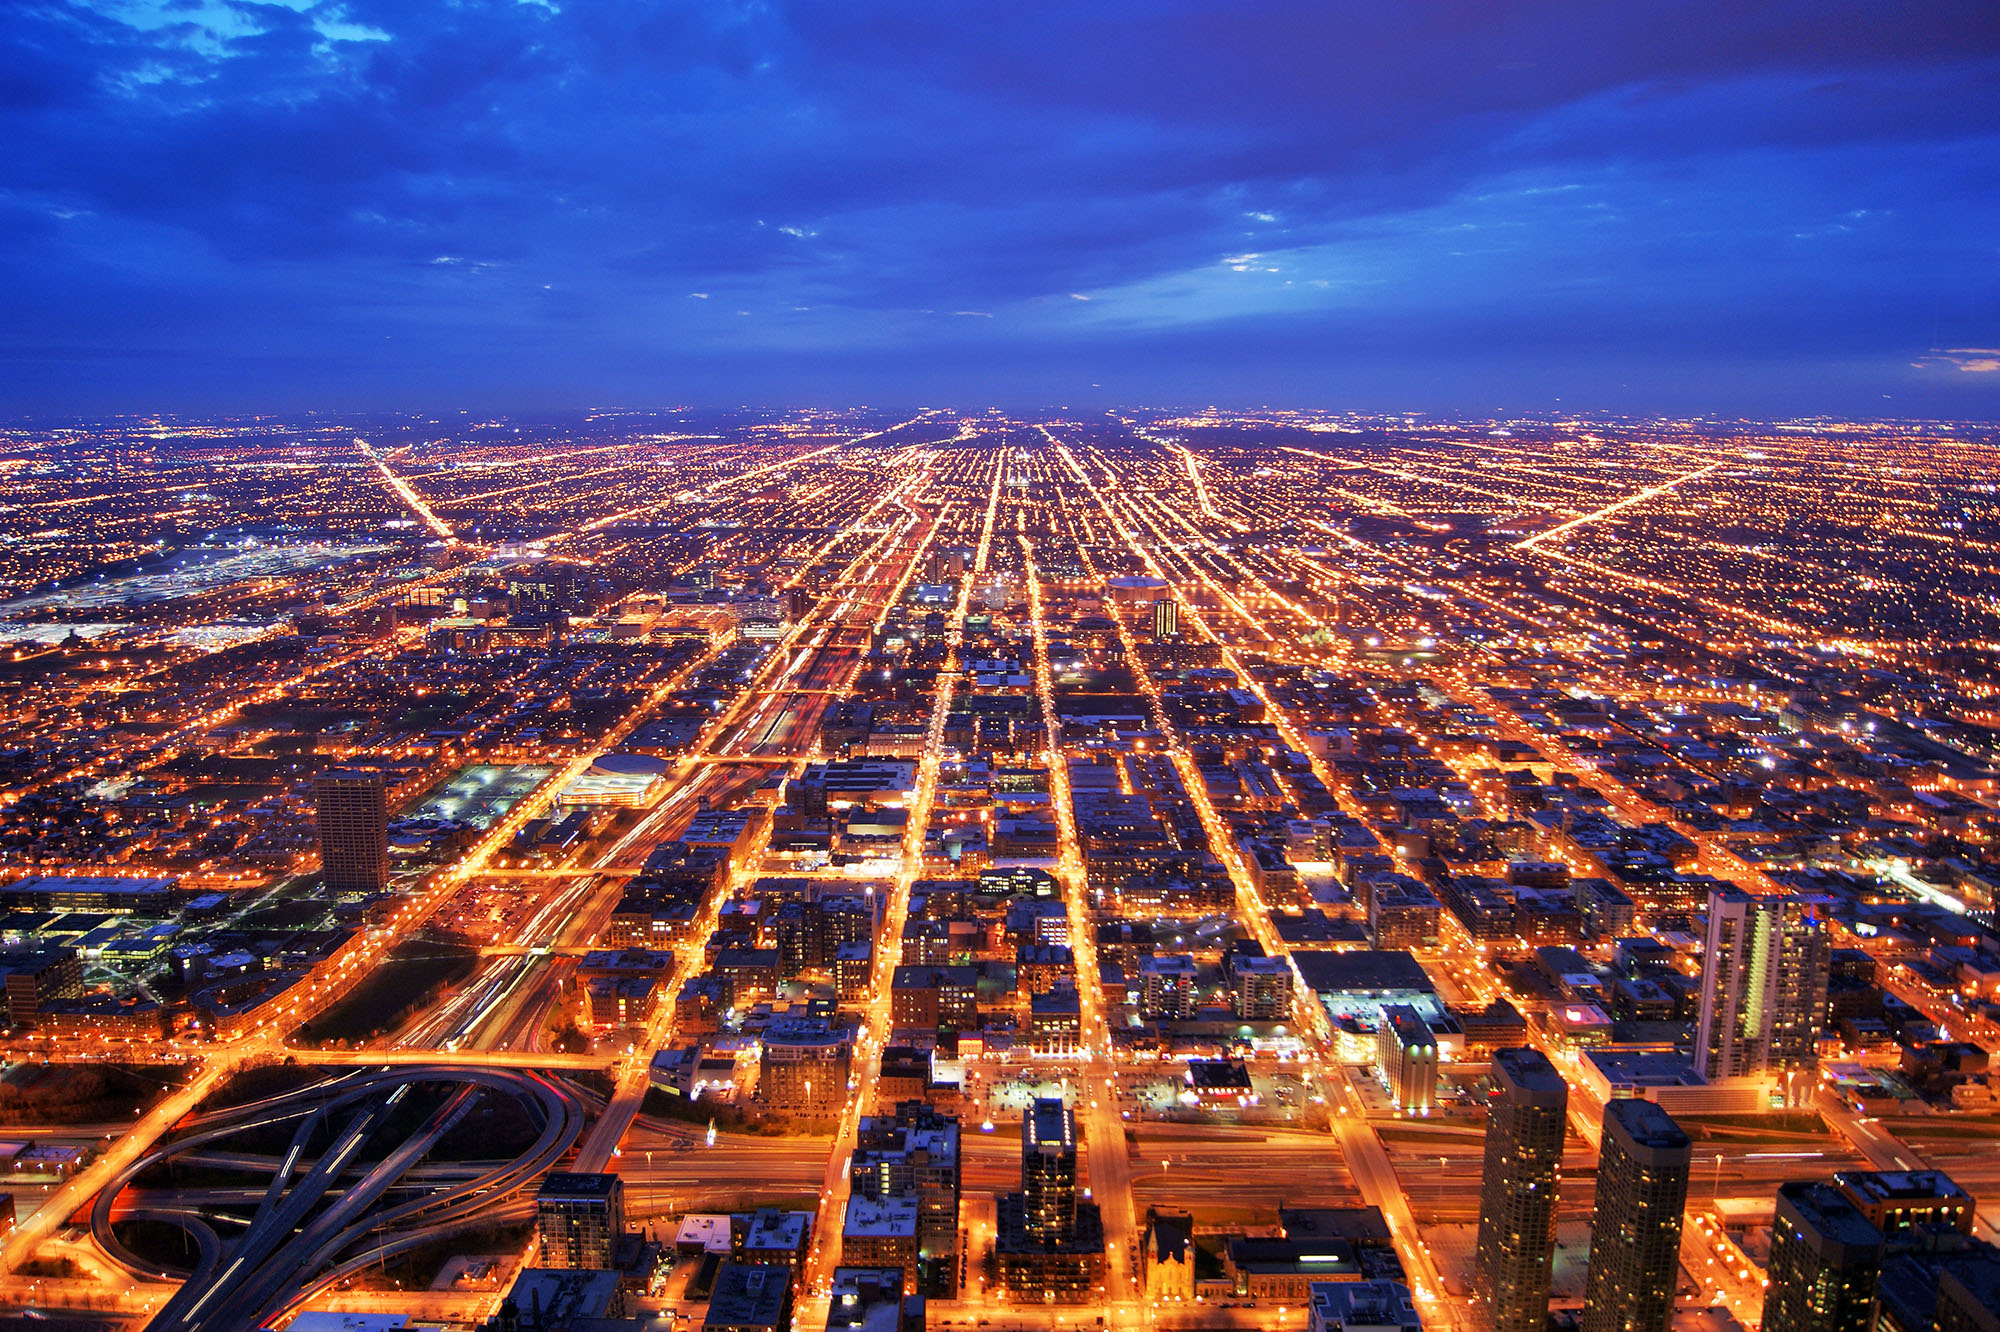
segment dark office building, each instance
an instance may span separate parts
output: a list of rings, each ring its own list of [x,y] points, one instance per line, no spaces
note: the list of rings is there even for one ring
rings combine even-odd
[[[719,1265],[703,1326],[704,1332],[783,1332],[791,1327],[793,1307],[792,1282],[783,1266],[729,1261]]]
[[[1871,1332],[1883,1235],[1854,1204],[1833,1184],[1812,1182],[1783,1184],[1777,1194],[1762,1332]]]
[[[919,1234],[920,1279],[927,1291],[951,1299],[958,1291],[960,1177],[960,1126],[957,1119],[915,1100],[898,1104],[893,1115],[864,1116],[859,1122],[856,1144],[849,1161],[852,1195],[874,1200],[913,1195],[919,1202]]]
[[[0,953],[0,994],[4,994],[6,1021],[17,1027],[36,1022],[43,1004],[53,1000],[77,998],[82,992],[84,972],[81,959],[74,948],[42,948],[33,950]]]
[[[1992,1282],[2000,1264],[1994,1248],[1972,1238],[1974,1200],[1947,1175],[1934,1171],[1842,1171],[1828,1183],[1790,1183],[1779,1188],[1763,1324],[1767,1332],[1939,1332],[1948,1317],[1960,1318],[1943,1294],[1949,1277],[1970,1291]]]
[[[607,1269],[613,1266],[612,1256],[626,1228],[622,1181],[616,1174],[555,1172],[545,1178],[536,1196],[537,1227],[540,1244],[540,1267],[568,1269]]]
[[[335,893],[378,893],[388,887],[387,824],[387,789],[381,772],[345,769],[322,772],[314,781],[315,818],[326,888]]]
[[[1581,1332],[1666,1332],[1673,1315],[1683,1217],[1692,1151],[1689,1138],[1659,1105],[1642,1099],[1614,1099],[1605,1109]]]
[[[2000,1261],[1989,1256],[1984,1261],[1948,1267],[1939,1282],[1936,1314],[1937,1332],[2000,1332]]]
[[[1486,1332],[1542,1332],[1547,1316],[1554,1246],[1554,1224],[1566,1121],[1567,1086],[1545,1056],[1534,1049],[1501,1049],[1493,1057],[1493,1093],[1489,1103],[1474,1278],[1475,1317]]]
[[[2000,1332],[2000,1249],[1968,1237],[1951,1238],[1933,1233],[1933,1244],[1917,1251],[1893,1255],[1882,1267],[1877,1286],[1875,1332],[1940,1332],[1947,1327],[1956,1332]]]

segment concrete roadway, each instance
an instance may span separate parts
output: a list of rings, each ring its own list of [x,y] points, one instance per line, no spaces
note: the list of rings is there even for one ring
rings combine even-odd
[[[1364,1200],[1381,1210],[1393,1233],[1425,1321],[1457,1329],[1461,1313],[1449,1297],[1435,1262],[1418,1233],[1386,1151],[1366,1120],[1361,1097],[1347,1081],[1347,1070],[1332,1057],[1331,1032],[1324,1013],[1309,998],[1301,1004],[1304,1031],[1318,1048],[1317,1078],[1330,1114],[1332,1136]],[[1141,684],[1151,696],[1164,733],[1215,850],[1238,887],[1239,914],[1273,956],[1287,956],[1237,852],[1174,728],[1167,722],[1156,684],[1142,675]],[[1184,575],[1171,575],[1160,559],[1173,549],[1173,543],[1145,544],[1125,521],[1117,505],[1100,492],[1065,449],[1058,449],[1129,549],[1146,569],[1178,589],[1190,577],[1213,586],[1205,571],[1189,562]],[[1295,750],[1311,753],[1281,710],[1275,706],[1199,609],[1176,589],[1184,626],[1209,638],[1221,648],[1224,661],[1266,704],[1268,714]],[[1137,659],[1126,607],[1109,607],[1129,656]]]
[[[619,1062],[613,1095],[580,1151],[575,1168],[581,1171],[603,1170],[618,1153],[619,1144],[638,1111],[646,1091],[651,1052],[666,1044],[673,1031],[673,1003],[660,1003],[632,1053]],[[782,663],[783,671],[774,684],[779,693],[810,663],[811,653],[790,654],[793,646],[809,631],[848,614],[851,595],[829,616],[833,593],[818,601],[811,616],[796,626],[768,660],[766,669],[775,672]],[[693,937],[682,945],[665,994],[674,995],[692,966],[702,957],[707,938],[713,931],[724,891],[709,902]],[[742,720],[751,700],[763,693],[767,704],[773,685],[761,679],[745,690],[714,724],[710,734],[734,734],[737,743],[756,729]],[[907,523],[891,527],[849,564],[848,575],[900,538],[917,520],[914,511]],[[897,499],[922,476],[916,473],[886,494],[876,507]],[[835,588],[845,585],[845,578],[834,583]]]
[[[1446,671],[1444,682],[1459,701],[1472,704],[1496,719],[1502,736],[1534,747],[1562,767],[1604,791],[1617,813],[1634,822],[1672,822],[1668,814],[1575,756],[1559,740],[1530,728],[1460,670]],[[1549,1049],[1536,1032],[1530,1038],[1563,1069],[1577,1094],[1572,1099],[1571,1120],[1581,1135],[1594,1147],[1600,1137],[1602,1108],[1584,1092],[1573,1061],[1564,1051]],[[1682,829],[1695,837],[1703,852],[1703,868],[1766,888],[1771,887],[1767,878],[1733,854],[1715,838]],[[1918,1159],[1914,1152],[1896,1150],[1883,1140],[1887,1135],[1875,1130],[1878,1139],[1871,1143],[1867,1126],[1843,1125],[1832,1115],[1828,1117],[1881,1169],[1883,1162]],[[1367,1162],[1369,1144],[1380,1145],[1376,1134],[1355,1132],[1361,1110],[1357,1104],[1346,1118],[1350,1130],[1342,1135],[1360,1154],[1348,1157],[1367,1193],[1372,1191],[1369,1178],[1382,1172]],[[1761,1302],[1761,1295],[1730,1279],[1722,1283],[1729,1305],[1741,1315]],[[1235,597],[1223,597],[1252,628],[1270,638],[1269,630]],[[1391,1172],[1385,1179],[1375,1180],[1400,1197],[1403,1191]],[[1183,558],[1191,575],[1205,582],[1210,581],[1199,568]],[[1199,612],[1188,606],[1189,619],[1208,632]],[[1116,514],[1106,505],[1107,516],[1124,532]],[[1283,715],[1273,708],[1272,715],[1284,726]],[[1171,543],[1162,543],[1161,550],[1172,550]],[[1155,573],[1164,572],[1149,559]],[[1336,1131],[1341,1129],[1341,1119],[1336,1117]],[[1156,537],[1160,530],[1148,522]],[[1225,658],[1234,657],[1225,647]],[[1960,1014],[1960,1026],[1968,1025]]]
[[[1136,1142],[1129,1165],[1134,1212],[1146,1205],[1187,1207],[1208,1214],[1255,1214],[1263,1225],[1280,1205],[1357,1205],[1362,1201],[1359,1190],[1328,1144],[1324,1133],[1295,1128],[1224,1124],[1148,1122],[1135,1128]]]
[[[1406,1266],[1414,1253],[1420,1304],[1426,1296],[1437,1302],[1422,1309],[1429,1322],[1442,1318],[1456,1325],[1461,1315],[1455,1301],[1450,1300],[1429,1245],[1419,1237],[1409,1209],[1409,1199],[1378,1136],[1366,1123],[1361,1099],[1353,1088],[1336,1086],[1329,1100],[1335,1109],[1334,1128],[1365,1198],[1383,1210],[1402,1238]],[[1539,1032],[1531,1031],[1530,1039],[1547,1053],[1572,1084],[1571,1124],[1593,1151],[1601,1135],[1601,1109],[1582,1089],[1573,1058],[1566,1052],[1550,1048]],[[1455,680],[1477,705],[1489,710],[1500,721],[1503,734],[1532,744],[1548,737],[1527,735],[1527,728],[1461,676]],[[1610,792],[1615,806],[1622,797],[1621,813],[1643,819],[1657,813],[1626,790]],[[1269,630],[1237,598],[1223,598],[1255,630],[1269,638]],[[1188,606],[1188,618],[1213,637],[1196,607]],[[1208,583],[1205,573],[1188,561],[1188,575]],[[1582,1175],[1573,1168],[1569,1173],[1572,1198]],[[1287,720],[1274,706],[1269,712],[1284,730]],[[1552,755],[1558,763],[1575,762],[1572,755]],[[1225,660],[1234,665],[1234,654],[1225,646]],[[1601,776],[1593,771],[1587,775],[1601,784]],[[1476,1190],[1476,1177],[1468,1183]]]
[[[1057,868],[1070,918],[1070,938],[1079,999],[1079,1037],[1084,1060],[1074,1101],[1082,1133],[1091,1198],[1099,1206],[1106,1239],[1105,1309],[1112,1319],[1129,1321],[1139,1312],[1140,1282],[1137,1254],[1143,1236],[1134,1200],[1130,1157],[1115,1075],[1116,1057],[1102,1000],[1093,921],[1087,903],[1087,886],[1066,763],[1062,758],[1060,717],[1056,709],[1046,633],[1042,580],[1031,541],[1021,539],[1022,561],[1028,585],[1035,685],[1045,719],[1052,810],[1056,818],[1061,849]]]
[[[14,1270],[62,1227],[82,1206],[239,1068],[287,1052],[275,1032],[263,1028],[230,1046],[206,1049],[204,1066],[180,1090],[164,1098],[130,1126],[88,1167],[74,1176],[0,1242],[0,1275]],[[543,801],[540,791],[517,805],[466,857],[439,876],[424,899],[401,912],[390,928],[377,931],[367,952],[370,959],[378,957],[402,935],[415,928],[466,879],[484,873],[487,860]],[[229,716],[247,703],[272,699],[294,684],[380,647],[372,645],[321,663],[294,678],[275,682],[210,714],[192,719],[181,734],[190,734]],[[606,738],[613,743],[623,738],[674,687],[713,653],[693,663],[651,694]],[[300,1021],[368,972],[366,966],[345,968],[346,982],[330,977],[315,983],[316,1002],[294,1015]],[[864,524],[885,506],[899,499],[920,478],[914,475],[886,492],[861,518]],[[398,645],[420,631],[412,630],[397,639]],[[551,781],[541,789],[550,794],[558,787]],[[643,1062],[636,1075],[643,1081]],[[858,556],[849,572],[861,564]]]
[[[269,1197],[248,1231],[233,1246],[229,1263],[217,1281],[190,1279],[158,1313],[153,1326],[163,1329],[245,1326],[249,1324],[229,1313],[240,1272],[246,1279],[266,1261],[321,1202],[333,1181],[343,1173],[348,1161],[393,1115],[400,1091],[393,1098],[385,1096],[358,1109],[305,1178],[274,1200]],[[97,1210],[109,1221],[113,1214],[113,1197],[107,1189]],[[213,1317],[231,1320],[212,1324],[203,1318],[203,1310],[212,1308]]]
[[[825,1321],[826,1298],[841,1247],[838,1236],[851,1190],[848,1164],[857,1138],[859,1117],[872,1112],[880,1073],[880,1051],[891,1033],[891,980],[908,911],[910,888],[921,869],[921,848],[936,788],[939,740],[957,677],[952,673],[974,577],[969,573],[962,579],[960,594],[947,629],[946,670],[938,675],[926,756],[918,767],[918,785],[911,801],[900,867],[891,883],[879,930],[873,991],[856,1044],[850,1093],[825,1162],[812,1244],[801,1283],[802,1295],[796,1317],[809,1326]],[[949,504],[941,504],[927,515],[922,536],[912,544],[900,578],[882,601],[875,618],[879,624],[912,578],[937,533]]]
[[[783,1137],[736,1133],[718,1134],[715,1144],[709,1147],[703,1126],[639,1117],[621,1145],[620,1172],[626,1179],[627,1214],[635,1219],[664,1217],[683,1210],[710,1211],[741,1210],[785,1200],[815,1198],[822,1187],[831,1140],[826,1137]]]

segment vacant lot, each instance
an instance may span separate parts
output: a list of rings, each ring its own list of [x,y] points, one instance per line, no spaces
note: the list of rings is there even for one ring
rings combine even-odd
[[[399,1025],[438,996],[444,989],[470,976],[477,962],[477,950],[465,945],[421,938],[399,943],[376,969],[344,998],[298,1030],[297,1040],[304,1045],[350,1045],[362,1043]]]
[[[66,1064],[17,1064],[0,1074],[0,1126],[87,1125],[131,1121],[136,1111],[144,1108],[186,1079],[185,1067],[169,1065]]]

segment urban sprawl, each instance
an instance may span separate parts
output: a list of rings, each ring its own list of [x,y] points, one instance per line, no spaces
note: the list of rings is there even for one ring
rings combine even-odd
[[[506,1332],[1296,1328],[1304,1332],[1991,1332],[2000,1327],[2000,925],[2000,438],[1944,423],[1436,419],[1280,413],[599,413],[550,422],[451,416],[141,419],[0,432],[0,1307],[68,1329],[499,1329]]]

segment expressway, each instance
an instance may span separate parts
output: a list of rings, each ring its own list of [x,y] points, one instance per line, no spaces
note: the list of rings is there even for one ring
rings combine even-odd
[[[364,441],[357,438],[355,442],[361,451],[379,471],[390,488],[404,505],[408,508],[435,534],[452,545],[459,545],[459,539],[451,528],[415,490],[411,484],[392,470],[387,459]]]
[[[711,722],[694,748],[702,758],[683,758],[670,778],[671,793],[627,832],[576,870],[528,871],[522,876],[557,883],[510,944],[530,951],[487,955],[475,976],[435,1012],[422,1017],[386,1044],[444,1050],[530,1048],[539,1043],[541,1020],[574,970],[572,958],[536,952],[541,946],[578,947],[596,940],[622,892],[621,877],[604,872],[642,859],[655,846],[679,836],[700,809],[725,807],[777,768],[780,754],[812,742],[825,701],[819,693],[851,675],[859,653],[843,640],[840,617],[851,612],[858,588],[844,576],[764,658],[756,677],[723,714]],[[518,829],[531,802],[539,811],[595,754],[549,779],[509,814],[508,827]],[[889,528],[848,566],[847,575],[876,570],[893,538],[899,541],[919,517],[908,511],[904,526]],[[490,834],[452,872],[455,882],[490,873],[485,864],[504,841]],[[903,498],[916,476],[884,492],[862,521]],[[676,687],[715,655],[712,651],[674,675]],[[634,715],[601,747],[610,748],[644,718]],[[808,705],[772,709],[799,690]],[[723,763],[708,761],[724,750],[733,755]],[[823,555],[837,537],[819,547]]]
[[[209,1049],[198,1072],[179,1090],[154,1105],[86,1169],[71,1177],[35,1213],[21,1222],[0,1244],[0,1271],[11,1271],[28,1258],[111,1180],[237,1070],[283,1052],[282,1034],[343,995],[401,938],[418,927],[467,880],[484,874],[493,855],[592,760],[587,757],[575,761],[513,807],[465,856],[427,881],[423,889],[383,927],[370,930],[296,988],[286,1010],[233,1042]],[[276,700],[288,689],[385,649],[379,642],[328,655],[301,671],[264,684],[190,720],[147,752],[171,752],[166,746],[237,714],[244,706]],[[605,747],[616,745],[723,645],[715,644],[709,652],[657,684],[604,737]],[[858,520],[865,524],[883,509],[900,502],[922,476],[914,473],[885,491]],[[892,529],[848,567],[847,574],[856,573],[864,560],[887,544]],[[398,649],[412,642],[421,629],[404,630],[385,646]],[[640,1060],[635,1085],[643,1087],[644,1064]],[[832,548],[837,536],[826,541],[819,554]]]
[[[186,1123],[188,1132],[129,1160],[98,1193],[89,1217],[93,1236],[110,1257],[137,1277],[184,1279],[184,1284],[155,1317],[152,1326],[174,1332],[256,1326],[298,1300],[320,1272],[365,1240],[370,1261],[387,1246],[411,1247],[521,1191],[563,1156],[582,1131],[584,1108],[568,1086],[534,1070],[429,1064],[361,1070],[300,1091],[201,1116]],[[264,1190],[244,1190],[243,1231],[231,1241],[215,1242],[211,1220],[221,1199],[208,1187],[177,1199],[173,1189],[134,1187],[146,1171],[185,1156],[198,1161],[249,1131],[295,1123],[289,1146]],[[426,1157],[484,1095],[514,1096],[541,1126],[533,1143],[513,1160],[448,1171],[425,1166]],[[201,1250],[193,1268],[176,1270],[134,1255],[118,1233],[118,1224],[140,1218],[185,1225]],[[413,1130],[371,1159],[370,1147],[392,1125],[409,1093],[424,1086],[444,1089]],[[408,1193],[415,1195],[384,1207],[376,1207],[392,1190]]]
[[[623,891],[625,876],[604,873],[605,867],[641,857],[657,845],[680,836],[700,809],[727,807],[747,789],[753,789],[776,765],[740,763],[693,768],[691,777],[637,821],[631,829],[593,854],[591,864],[549,875],[555,882],[515,935],[520,942],[488,949],[477,973],[440,1006],[382,1044],[448,1050],[534,1049],[538,1045],[544,1016],[575,971],[577,960],[601,935]]]
[[[1460,1314],[1450,1301],[1428,1246],[1417,1238],[1404,1188],[1377,1133],[1367,1125],[1363,1100],[1344,1076],[1328,1102],[1335,1107],[1334,1130],[1365,1198],[1381,1208],[1398,1236],[1407,1269],[1419,1276],[1414,1286],[1420,1298],[1427,1320],[1442,1316],[1455,1324]],[[1163,532],[1153,514],[1139,512],[1137,499],[1120,495],[1115,502],[1134,519],[1130,528],[1093,487],[1109,518],[1154,575],[1168,579],[1186,624],[1192,624],[1221,649],[1223,660],[1261,701],[1291,748],[1311,754],[1255,676],[1244,670],[1224,637],[1214,631],[1180,589],[1198,583],[1208,591],[1212,604],[1225,606],[1274,650],[1286,643]],[[1499,720],[1504,736],[1533,746],[1606,792],[1617,812],[1635,822],[1667,821],[1665,813],[1583,763],[1546,735],[1534,732],[1458,672],[1450,672],[1458,697]],[[1594,1148],[1601,1136],[1602,1108],[1583,1090],[1573,1052],[1552,1047],[1541,1032],[1531,1029],[1530,1041],[1546,1052],[1572,1085],[1571,1119],[1584,1143]],[[1754,1320],[1761,1306],[1761,1287],[1733,1272],[1712,1274],[1718,1297],[1740,1318]],[[1706,868],[1755,882],[1763,878],[1712,839],[1699,836]],[[1252,573],[1247,577],[1260,587],[1262,604],[1298,609]],[[1592,521],[1651,496],[1641,494],[1577,521]],[[1447,917],[1445,927],[1469,957],[1473,944],[1455,929],[1456,921]],[[1158,514],[1186,525],[1185,519],[1165,508],[1156,493],[1149,501]],[[1133,538],[1135,527],[1144,527],[1154,537],[1149,549]],[[1332,791],[1341,789],[1315,760],[1314,768]],[[1243,914],[1255,925],[1262,913],[1252,901]],[[1710,466],[1678,478],[1663,489],[1714,470]],[[1864,1155],[1895,1158],[1879,1146],[1873,1154],[1857,1139]],[[1077,468],[1078,478],[1088,487],[1088,478]],[[1204,803],[1192,781],[1198,804]]]

